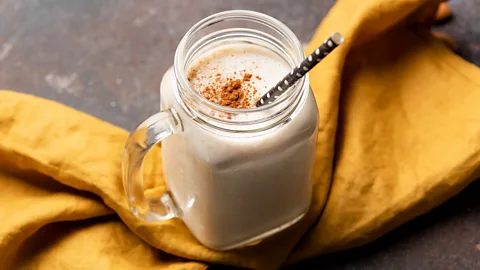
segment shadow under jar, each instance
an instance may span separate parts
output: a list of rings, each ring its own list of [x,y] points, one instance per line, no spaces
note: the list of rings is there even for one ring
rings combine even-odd
[[[137,217],[149,221],[156,221],[174,218],[181,218],[193,234],[203,245],[216,250],[226,250],[249,245],[291,226],[305,215],[311,203],[313,170],[317,137],[318,112],[313,94],[309,86],[308,75],[300,80],[272,104],[256,108],[240,109],[221,106],[208,100],[193,88],[187,79],[187,73],[190,66],[203,55],[226,46],[242,46],[257,47],[283,63],[290,69],[303,60],[304,55],[301,44],[291,30],[274,18],[253,11],[233,10],[212,15],[195,24],[181,40],[176,51],[173,67],[166,72],[161,83],[161,111],[145,120],[132,132],[126,145],[123,163],[123,183],[131,210]],[[162,162],[168,192],[158,198],[146,199],[144,194],[142,162],[149,149],[162,140]],[[282,71],[270,70],[271,75],[280,79],[285,75]]]

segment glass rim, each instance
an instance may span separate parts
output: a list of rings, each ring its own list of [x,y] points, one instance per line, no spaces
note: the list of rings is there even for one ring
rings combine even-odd
[[[224,21],[231,20],[252,20],[257,23],[259,23],[278,31],[286,37],[288,42],[291,43],[294,53],[292,56],[295,62],[301,62],[304,57],[304,52],[301,43],[293,32],[284,24],[280,21],[268,15],[259,12],[248,10],[229,10],[213,14],[201,20],[191,27],[180,41],[175,53],[174,60],[174,74],[177,81],[183,88],[197,100],[211,108],[221,113],[234,114],[240,114],[260,112],[266,110],[274,108],[280,105],[286,100],[288,96],[295,94],[295,89],[304,89],[307,82],[306,76],[302,78],[294,88],[290,89],[289,94],[284,94],[279,101],[259,107],[243,109],[227,107],[215,103],[203,97],[198,91],[194,90],[187,78],[185,70],[182,69],[185,61],[185,56],[183,53],[186,49],[189,40],[195,33],[213,24]]]

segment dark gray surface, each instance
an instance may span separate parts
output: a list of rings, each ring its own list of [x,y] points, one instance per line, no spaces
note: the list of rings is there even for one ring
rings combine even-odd
[[[11,89],[55,100],[125,128],[130,129],[146,117],[157,111],[159,100],[158,86],[162,75],[171,64],[176,44],[191,25],[207,15],[223,10],[240,8],[260,11],[276,17],[287,24],[303,42],[307,42],[316,27],[334,1],[306,0],[292,2],[287,0],[246,1],[144,0],[140,1],[126,0],[0,0],[0,89]],[[429,214],[407,224],[371,245],[362,248],[317,259],[295,266],[290,269],[480,269],[480,184],[478,181],[450,202]],[[480,0],[454,0],[451,4],[456,15],[449,23],[439,27],[456,38],[460,47],[460,54],[473,63],[480,65],[480,28],[477,14],[480,10]]]
[[[293,5],[287,1],[266,0],[259,3],[255,0],[238,1],[232,5],[232,1],[160,0],[84,0],[0,0],[0,42],[3,46],[0,51],[0,87],[18,90],[58,101],[130,130],[139,122],[159,109],[159,83],[163,74],[173,62],[173,55],[178,42],[192,25],[201,19],[215,12],[231,9],[251,9],[266,13],[286,22],[302,41],[307,42],[316,27],[334,1],[299,1],[300,4]],[[1,53],[6,48],[9,54],[3,58]]]

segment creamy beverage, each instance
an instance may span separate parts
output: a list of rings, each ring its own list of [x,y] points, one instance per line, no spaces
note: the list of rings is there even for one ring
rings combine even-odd
[[[277,128],[244,136],[231,132],[215,132],[192,120],[182,122],[183,131],[172,135],[162,141],[162,160],[166,182],[187,226],[199,241],[209,247],[216,249],[227,249],[249,243],[274,233],[291,225],[300,219],[307,211],[311,201],[313,170],[317,132],[317,108],[313,95],[307,86],[301,106],[297,107],[288,120]],[[281,56],[261,46],[245,43],[236,43],[226,45],[214,46],[193,60],[185,71],[191,87],[206,99],[223,106],[245,110],[255,107],[255,102],[292,68]],[[191,118],[180,105],[175,94],[175,76],[170,69],[165,75],[161,84],[161,110],[173,108],[181,120]],[[265,116],[272,112],[265,110]],[[229,121],[229,115],[224,120]]]
[[[177,218],[181,219],[200,243],[213,250],[226,250],[254,244],[294,224],[306,214],[311,203],[313,183],[313,176],[318,128],[318,109],[307,76],[301,78],[280,95],[274,95],[274,102],[256,108],[255,103],[305,57],[301,44],[296,37],[284,24],[273,18],[257,12],[242,10],[232,10],[214,14],[200,21],[189,30],[179,43],[173,61],[173,66],[163,76],[160,87],[160,110],[143,121],[131,132],[125,146],[122,163],[123,184],[129,207],[133,215],[145,221],[154,222]],[[166,190],[163,194],[146,194],[143,176],[143,162],[150,149],[161,142],[163,156],[153,162],[162,163]],[[172,237],[174,246],[179,242],[178,234],[165,237]],[[157,222],[159,230],[169,223]]]

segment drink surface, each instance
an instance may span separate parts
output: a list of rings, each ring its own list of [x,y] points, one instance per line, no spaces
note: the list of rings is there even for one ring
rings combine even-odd
[[[243,44],[237,45],[224,45],[208,53],[203,55],[192,64],[187,73],[188,80],[195,90],[201,94],[207,99],[220,105],[236,108],[251,108],[255,106],[255,102],[267,91],[281,79],[283,75],[287,73],[289,68],[285,62],[272,52],[259,46]]]
[[[211,101],[221,105],[236,108],[251,108],[255,106],[256,101],[285,75],[289,72],[289,67],[286,62],[273,52],[259,46],[244,44],[233,44],[221,46],[203,55],[194,61],[187,71],[187,77],[190,83],[195,90]]]

